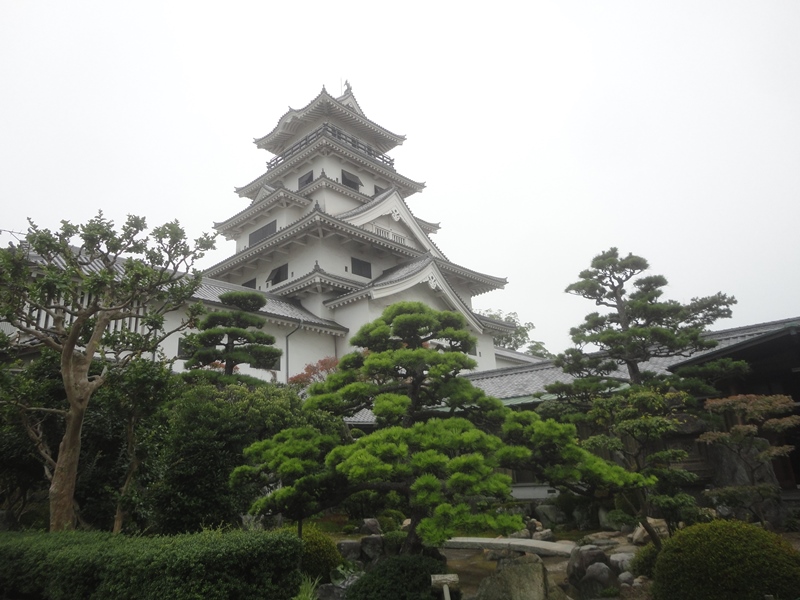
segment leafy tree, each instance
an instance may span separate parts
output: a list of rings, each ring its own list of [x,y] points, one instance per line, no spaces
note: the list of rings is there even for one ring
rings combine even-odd
[[[638,388],[626,394],[619,394],[606,398],[596,398],[586,416],[596,431],[581,444],[590,451],[611,453],[629,472],[642,474],[648,481],[648,485],[640,485],[632,488],[629,494],[620,494],[620,498],[628,502],[630,511],[645,528],[656,546],[660,548],[660,540],[646,520],[656,506],[667,519],[671,530],[693,510],[696,504],[693,497],[681,491],[682,486],[696,481],[696,475],[681,467],[680,463],[689,457],[686,451],[670,447],[665,444],[665,438],[677,431],[687,418],[687,412],[695,406],[694,397],[682,392],[661,393],[654,390]]]
[[[219,295],[220,302],[231,309],[211,312],[201,320],[198,326],[200,332],[187,335],[184,344],[193,356],[184,364],[189,370],[205,367],[219,363],[224,365],[224,375],[229,376],[233,375],[235,366],[247,362],[252,368],[271,369],[282,354],[280,350],[271,346],[275,343],[275,337],[260,330],[267,320],[255,313],[268,302],[265,296],[257,292],[231,291]]]
[[[324,381],[328,375],[335,371],[338,365],[339,361],[336,357],[329,356],[320,359],[315,363],[307,364],[302,372],[289,378],[287,383],[306,387],[313,383],[318,383]]]
[[[464,318],[458,312],[436,311],[419,302],[400,302],[385,309],[381,317],[363,326],[351,340],[351,344],[368,350],[350,353],[341,359],[338,369],[322,383],[310,386],[307,407],[322,409],[340,416],[350,416],[365,408],[372,409],[380,426],[400,425],[407,427],[430,418],[456,414],[498,424],[502,421],[502,404],[496,399],[488,397],[467,380],[457,376],[463,371],[475,368],[477,363],[465,353],[475,346],[475,340],[467,330]]]
[[[0,320],[10,324],[19,332],[19,342],[33,341],[58,353],[66,397],[66,407],[60,410],[65,419],[64,433],[53,461],[50,489],[50,527],[53,531],[74,528],[75,522],[74,497],[81,445],[81,430],[93,393],[106,382],[110,370],[121,368],[141,354],[156,352],[160,342],[168,336],[190,325],[197,312],[190,308],[186,318],[172,330],[165,330],[165,314],[185,307],[200,283],[200,276],[191,272],[194,262],[213,246],[213,237],[203,236],[190,245],[177,221],[154,228],[147,236],[144,218],[129,216],[120,231],[100,213],[84,225],[75,225],[63,220],[60,230],[53,232],[31,224],[23,245],[0,250]],[[89,373],[94,361],[103,363],[103,370],[96,374]],[[28,398],[15,398],[16,405],[24,407]]]
[[[402,552],[415,550],[421,541],[436,545],[458,530],[487,525],[501,531],[520,526],[520,521],[487,510],[509,494],[510,479],[496,469],[519,464],[576,485],[582,476],[611,485],[639,479],[577,447],[574,426],[543,421],[536,413],[510,413],[498,400],[487,397],[457,373],[476,364],[462,352],[474,343],[460,315],[435,311],[419,303],[400,303],[387,308],[379,319],[362,327],[351,342],[365,349],[342,358],[338,368],[324,383],[312,385],[304,409],[324,409],[343,416],[371,407],[378,418],[379,430],[354,440],[344,433],[339,435],[310,428],[291,429],[251,446],[246,452],[252,464],[237,469],[232,478],[237,485],[257,477],[272,487],[270,493],[253,504],[253,511],[282,512],[297,520],[336,505],[352,494],[368,491],[401,496],[412,523]],[[503,440],[504,425],[512,446]]]
[[[612,248],[594,257],[589,268],[579,274],[580,279],[566,288],[566,292],[594,301],[596,305],[611,309],[606,314],[594,312],[586,316],[582,324],[569,330],[576,348],[558,357],[558,362],[566,372],[582,377],[590,375],[606,377],[620,365],[626,369],[629,382],[636,384],[646,383],[647,377],[641,370],[641,365],[652,358],[689,355],[695,351],[712,348],[716,343],[701,336],[705,329],[719,319],[731,317],[731,306],[737,302],[734,298],[721,293],[706,297],[692,299],[688,304],[662,299],[663,289],[668,283],[665,277],[658,275],[640,276],[650,267],[646,259],[630,254],[622,258],[616,248]],[[601,356],[590,356],[584,351],[588,348],[598,348]]]
[[[271,438],[285,429],[312,426],[322,430],[335,428],[329,416],[312,411],[302,411],[302,402],[293,389],[272,384],[251,389],[240,385],[231,385],[221,389],[213,385],[186,386],[180,397],[160,411],[159,422],[154,426],[146,443],[150,455],[143,475],[145,486],[135,507],[143,526],[150,526],[163,534],[196,531],[204,527],[236,523],[260,490],[247,483],[232,489],[228,484],[230,473],[241,464],[244,449],[260,439]]]
[[[534,356],[546,359],[554,358],[554,355],[547,350],[542,342],[530,339],[530,333],[535,327],[532,322],[527,322],[523,323],[516,312],[505,313],[503,310],[488,309],[477,312],[482,315],[500,321],[506,322],[514,326],[514,331],[510,333],[502,334],[495,336],[493,340],[496,347],[504,348],[512,350],[518,350],[523,347],[526,347],[524,353]]]
[[[132,360],[124,369],[115,369],[109,372],[107,383],[93,395],[93,409],[87,414],[83,424],[81,450],[75,496],[76,519],[86,527],[112,528],[121,531],[130,495],[135,487],[139,467],[146,457],[141,448],[140,438],[151,426],[150,420],[155,411],[171,397],[179,379],[174,376],[166,363],[149,359]],[[0,439],[6,449],[0,462],[0,481],[8,482],[10,486],[0,491],[0,501],[14,511],[18,519],[29,509],[36,509],[38,492],[50,483],[55,462],[51,449],[56,446],[64,428],[64,418],[60,408],[65,402],[66,395],[59,369],[60,357],[50,350],[43,350],[39,356],[19,370],[3,389],[2,396],[10,398],[28,397],[28,404],[21,408],[13,404],[6,404],[0,414],[3,424]],[[90,373],[98,374],[100,365],[96,364]],[[37,522],[26,520],[27,525],[42,526]]]
[[[800,426],[800,415],[789,414],[794,410],[794,401],[786,395],[738,395],[729,397],[706,400],[705,407],[709,412],[723,416],[731,426],[703,433],[698,441],[724,448],[737,458],[737,462],[743,467],[746,483],[721,487],[710,490],[705,493],[719,503],[733,508],[746,510],[763,524],[766,520],[765,513],[768,501],[780,499],[780,488],[763,472],[772,473],[771,461],[776,458],[788,456],[795,447],[790,445],[775,445],[770,442],[770,437]]]
[[[716,343],[703,337],[706,328],[720,318],[729,318],[735,299],[721,293],[702,298],[694,298],[687,304],[662,298],[667,279],[660,275],[642,275],[650,267],[644,258],[630,254],[622,257],[614,247],[593,258],[590,268],[580,272],[580,280],[568,286],[565,291],[585,298],[608,310],[604,313],[594,312],[586,316],[584,322],[570,331],[575,346],[557,357],[556,364],[574,378],[572,382],[549,385],[545,390],[552,397],[539,408],[540,414],[555,416],[563,420],[586,423],[592,432],[582,443],[583,447],[612,457],[631,471],[642,475],[648,483],[634,486],[622,498],[637,500],[632,508],[657,547],[661,542],[645,517],[657,506],[670,520],[676,521],[694,506],[692,498],[680,492],[680,485],[691,481],[692,475],[678,466],[686,453],[663,446],[663,439],[677,429],[694,402],[687,390],[711,395],[717,391],[707,383],[745,367],[740,363],[727,361],[671,376],[656,375],[643,369],[648,360],[661,357],[688,356],[696,351],[713,347]]]

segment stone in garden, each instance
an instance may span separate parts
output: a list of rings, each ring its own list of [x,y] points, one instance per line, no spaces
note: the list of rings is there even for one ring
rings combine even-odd
[[[537,540],[555,542],[556,540],[555,535],[551,529],[545,529],[543,530],[534,532],[531,536],[532,539]]]
[[[373,518],[367,518],[363,520],[359,530],[359,533],[370,535],[378,535],[382,533],[380,525],[377,519]]]
[[[510,533],[508,536],[509,538],[518,539],[531,539],[531,532],[527,529],[523,529],[518,531]]]
[[[545,527],[552,527],[556,525],[567,523],[567,517],[559,508],[554,505],[542,504],[536,507],[534,511],[538,519],[542,522]]]
[[[361,551],[363,556],[370,562],[377,560],[383,555],[383,537],[380,535],[369,535],[361,539]]]
[[[360,560],[361,556],[361,541],[357,540],[342,540],[337,543],[337,548],[342,556],[347,560],[352,561]]]
[[[618,573],[621,573],[630,569],[630,563],[634,556],[634,553],[616,553],[609,556],[609,564],[614,571]]]

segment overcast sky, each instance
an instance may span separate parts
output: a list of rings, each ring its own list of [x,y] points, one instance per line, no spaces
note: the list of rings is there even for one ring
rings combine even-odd
[[[569,346],[568,333],[595,305],[562,292],[595,255],[611,246],[646,257],[670,282],[666,296],[682,301],[722,291],[737,296],[734,318],[715,328],[800,316],[800,2],[793,0],[488,2],[230,2],[0,1],[0,228],[24,232],[28,216],[41,226],[56,228],[62,218],[82,223],[100,210],[120,223],[128,213],[146,216],[151,226],[177,218],[193,237],[247,206],[233,191],[263,173],[270,154],[256,149],[251,140],[270,132],[288,107],[302,108],[324,87],[337,96],[348,79],[367,117],[408,140],[391,154],[400,173],[428,186],[408,201],[415,215],[443,226],[433,239],[453,263],[509,279],[506,289],[477,297],[475,306],[515,312],[538,327],[533,334],[555,352]],[[207,267],[233,252],[232,243],[221,240]]]

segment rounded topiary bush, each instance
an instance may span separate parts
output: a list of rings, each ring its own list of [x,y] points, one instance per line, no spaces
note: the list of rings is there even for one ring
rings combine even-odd
[[[330,583],[330,572],[343,562],[343,558],[338,550],[335,542],[326,534],[315,527],[306,525],[302,532],[303,552],[301,562],[301,571],[313,580],[319,577],[321,583]]]
[[[800,594],[800,554],[778,535],[739,521],[718,521],[687,527],[665,542],[656,560],[653,593],[654,600],[731,600],[762,600],[768,594],[781,599],[792,600]]]

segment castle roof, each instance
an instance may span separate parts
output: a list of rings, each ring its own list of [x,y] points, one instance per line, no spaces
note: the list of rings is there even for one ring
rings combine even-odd
[[[258,148],[266,149],[274,154],[280,154],[293,143],[303,124],[334,118],[347,125],[348,129],[354,132],[380,152],[384,153],[403,143],[405,136],[393,133],[366,118],[348,84],[346,92],[338,98],[331,97],[324,87],[318,96],[302,109],[289,109],[279,120],[275,128],[265,136],[253,140]]]

